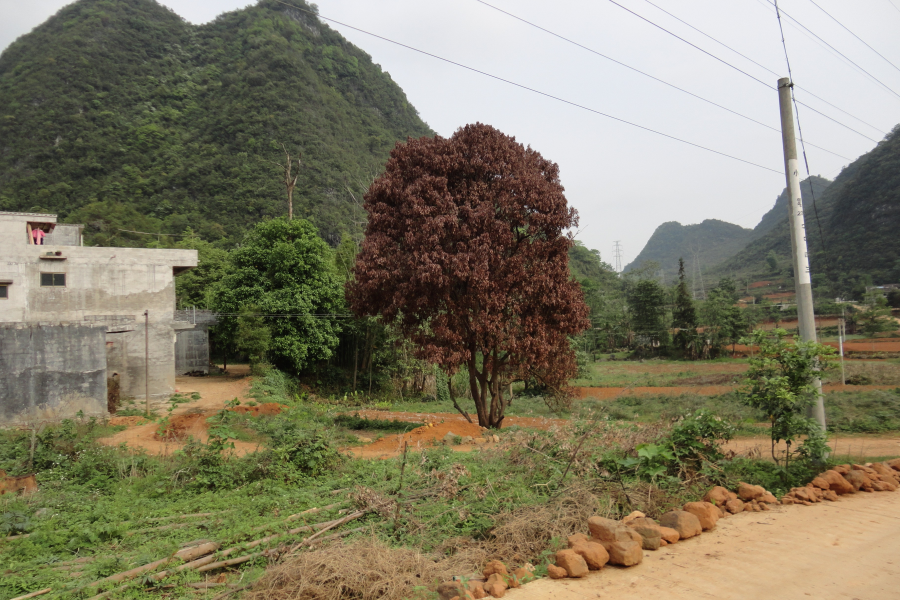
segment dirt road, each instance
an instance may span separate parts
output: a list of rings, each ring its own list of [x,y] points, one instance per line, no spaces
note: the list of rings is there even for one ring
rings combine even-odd
[[[831,437],[828,443],[835,455],[858,457],[860,461],[865,458],[884,457],[900,457],[900,438],[893,436],[843,436],[841,437]],[[736,438],[725,445],[724,450],[732,450],[740,455],[749,456],[759,456],[767,460],[771,455],[771,438],[767,436]],[[784,450],[785,446],[782,442],[777,448]]]
[[[899,492],[859,493],[834,503],[824,502],[811,506],[780,506],[769,512],[739,514],[720,521],[715,530],[654,552],[646,552],[643,564],[627,569],[607,567],[580,580],[538,580],[521,588],[507,591],[508,600],[577,600],[603,598],[622,600],[695,600],[699,598],[714,598],[718,600],[795,600],[804,598],[862,600],[886,600],[900,597],[900,496]]]

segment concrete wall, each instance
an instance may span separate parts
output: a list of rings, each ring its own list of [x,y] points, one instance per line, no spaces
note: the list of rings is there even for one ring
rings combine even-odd
[[[105,327],[77,324],[0,324],[0,373],[2,380],[0,387],[0,423],[9,424],[57,421],[61,419],[74,417],[80,410],[86,416],[106,415],[106,380]]]
[[[208,331],[204,328],[178,331],[176,335],[175,352],[175,375],[182,375],[188,373],[202,372],[209,374],[209,344]]]
[[[194,327],[174,320],[175,298],[174,273],[197,265],[197,252],[192,250],[87,247],[64,245],[30,245],[25,229],[28,222],[55,223],[56,216],[24,213],[0,213],[0,279],[13,281],[8,287],[9,299],[0,300],[0,323],[69,322],[106,326],[109,332],[107,354],[110,360],[109,373],[119,372],[122,396],[144,397],[144,311],[149,311],[150,395],[160,397],[173,393],[175,384],[175,331]],[[66,287],[41,287],[41,273],[65,273]]]

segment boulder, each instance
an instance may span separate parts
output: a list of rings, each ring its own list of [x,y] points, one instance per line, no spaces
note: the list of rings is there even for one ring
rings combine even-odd
[[[569,577],[578,578],[583,577],[588,573],[589,569],[584,558],[573,549],[560,550],[556,554],[556,565],[564,569]]]
[[[777,504],[778,502],[777,498],[771,493],[767,491],[764,495],[756,500],[759,502],[763,502],[773,504]]]
[[[762,511],[769,511],[770,509],[767,503],[761,502],[758,505],[759,509]]]
[[[891,468],[882,463],[873,463],[871,467],[874,471],[880,475],[884,480],[891,482],[897,482],[898,473]]]
[[[828,470],[821,474],[819,477],[827,481],[831,490],[840,495],[843,494],[853,493],[855,490],[854,486],[840,473],[835,470]]]
[[[872,486],[875,491],[896,491],[897,487],[896,483],[885,481],[877,481],[872,483]]]
[[[662,534],[660,526],[654,520],[644,517],[632,520],[628,525],[630,527],[641,536],[641,540],[642,548],[646,550],[657,550],[662,544]]]
[[[761,486],[753,485],[742,482],[740,482],[737,492],[739,497],[745,501],[749,501],[760,498],[766,494],[766,490]]]
[[[567,577],[567,571],[564,569],[551,564],[547,566],[547,570],[548,576],[552,579],[562,579]]]
[[[577,533],[572,535],[567,538],[568,546],[570,549],[577,543],[590,541],[590,538],[586,535],[582,533]]]
[[[693,514],[699,519],[702,530],[709,530],[715,527],[717,521],[720,517],[719,509],[714,505],[708,502],[689,502],[684,505],[683,510]]]
[[[680,535],[677,530],[669,527],[660,526],[660,533],[663,540],[669,544],[673,544],[679,541]]]
[[[454,432],[450,431],[443,437],[443,441],[447,443],[454,443],[459,436],[457,436]]]
[[[832,490],[826,490],[824,493],[824,499],[830,501],[836,501],[838,500],[838,496],[836,492]]]
[[[621,520],[621,523],[628,525],[633,520],[646,517],[644,513],[640,511],[634,511],[628,515]]]
[[[726,501],[725,507],[728,512],[732,514],[736,514],[743,511],[744,507],[744,502],[739,499],[734,499]]]
[[[796,502],[795,498],[789,495],[785,495],[780,502],[784,505],[788,505],[795,504]]]
[[[488,578],[483,587],[485,592],[496,598],[503,598],[508,588],[508,586],[504,576],[498,573],[495,573]]]
[[[603,545],[599,543],[591,541],[577,542],[571,549],[582,557],[590,570],[600,570],[609,560],[609,554]]]
[[[460,582],[458,581],[450,581],[439,584],[436,591],[441,600],[450,600],[455,597],[459,597],[465,593]]]
[[[508,575],[508,571],[505,565],[501,561],[497,560],[493,560],[486,564],[483,570],[483,575],[486,580],[492,575],[497,574],[504,576]]]
[[[588,526],[591,533],[591,537],[596,541],[602,542],[613,541],[641,541],[640,535],[635,532],[630,528],[615,520],[595,516],[588,519]]]
[[[746,512],[754,512],[754,505],[750,502],[746,502],[744,505],[743,511]]]
[[[704,501],[714,504],[717,506],[724,506],[728,500],[730,500],[733,493],[721,486],[715,486],[706,493],[703,498]]]
[[[626,567],[635,565],[640,563],[643,557],[642,546],[639,542],[630,541],[616,541],[604,542],[603,544],[609,555],[609,563]]]
[[[483,582],[476,580],[470,580],[467,584],[468,589],[471,596],[474,600],[480,600],[484,598],[488,595],[483,586]]]
[[[893,459],[885,462],[886,465],[892,469],[896,471],[900,472],[900,458],[896,458],[898,459]]]
[[[848,464],[843,464],[845,465],[840,465],[833,467],[833,470],[837,472],[842,475],[846,475],[851,469],[851,466]]]
[[[699,520],[694,514],[684,511],[671,511],[660,517],[660,526],[674,529],[679,535],[679,539],[687,539],[699,535],[702,531],[702,527]]]
[[[812,480],[811,484],[814,486],[819,488],[823,490],[827,490],[830,489],[830,483],[826,479],[821,476],[818,476]]]
[[[519,584],[523,584],[535,578],[533,572],[523,567],[520,567],[514,571],[513,576],[518,583]]]
[[[664,547],[668,545],[668,543],[665,539],[661,539],[660,542],[660,547]]]
[[[853,487],[857,491],[868,488],[872,490],[871,480],[863,471],[854,469],[847,472],[844,477]]]

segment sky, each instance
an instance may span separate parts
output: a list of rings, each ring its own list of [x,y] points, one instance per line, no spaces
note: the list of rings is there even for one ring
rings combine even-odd
[[[467,123],[486,122],[558,163],[568,200],[581,214],[576,238],[614,264],[613,243],[620,240],[623,266],[632,261],[658,226],[668,220],[688,224],[714,218],[753,228],[785,187],[776,79],[788,75],[775,11],[768,0],[554,0],[487,0],[495,7],[761,123],[756,123],[672,88],[518,20],[476,0],[320,0],[319,15],[340,21],[329,25],[366,52],[399,84],[427,124],[445,137]],[[779,0],[779,7],[805,28],[783,15],[784,35],[795,84],[802,130],[807,146],[810,173],[833,179],[847,163],[873,148],[900,120],[900,0]],[[64,0],[0,0],[0,49],[31,30],[68,3]],[[252,3],[245,0],[158,0],[191,23],[200,24]],[[362,33],[352,26],[558,98],[553,99]],[[673,137],[739,158],[756,166],[676,141]],[[642,16],[700,48],[692,47],[626,10]],[[744,57],[704,36],[704,32],[734,49]],[[665,137],[609,117],[661,132]]]

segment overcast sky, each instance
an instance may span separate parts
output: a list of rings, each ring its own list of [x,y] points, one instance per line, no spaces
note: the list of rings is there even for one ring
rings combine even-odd
[[[494,10],[475,0],[320,0],[320,14],[581,105],[779,171],[772,172],[693,147],[481,75],[332,23],[332,27],[370,54],[403,89],[426,123],[445,137],[464,124],[478,121],[491,124],[559,164],[568,199],[580,211],[580,239],[611,263],[613,241],[623,242],[623,266],[634,258],[657,226],[668,220],[690,225],[712,217],[753,228],[784,187],[781,134],[663,85]],[[605,0],[584,1],[490,0],[491,4],[606,55],[778,129],[776,78],[788,74],[774,10],[767,0],[615,0],[621,4],[767,83],[771,89],[728,67]],[[900,99],[786,18],[785,35],[798,99],[878,141],[900,121]],[[895,92],[900,93],[900,59],[900,0],[780,0],[783,10]],[[805,140],[853,160],[876,144],[801,106],[800,114]],[[69,2],[61,0],[0,0],[0,49],[38,25]],[[206,23],[221,13],[251,4],[245,0],[160,0],[191,23]],[[850,161],[808,146],[811,173],[832,178]],[[766,67],[748,61],[666,14],[653,3]],[[879,56],[817,8],[817,4],[886,58]],[[807,90],[853,115],[844,114],[808,94]]]

